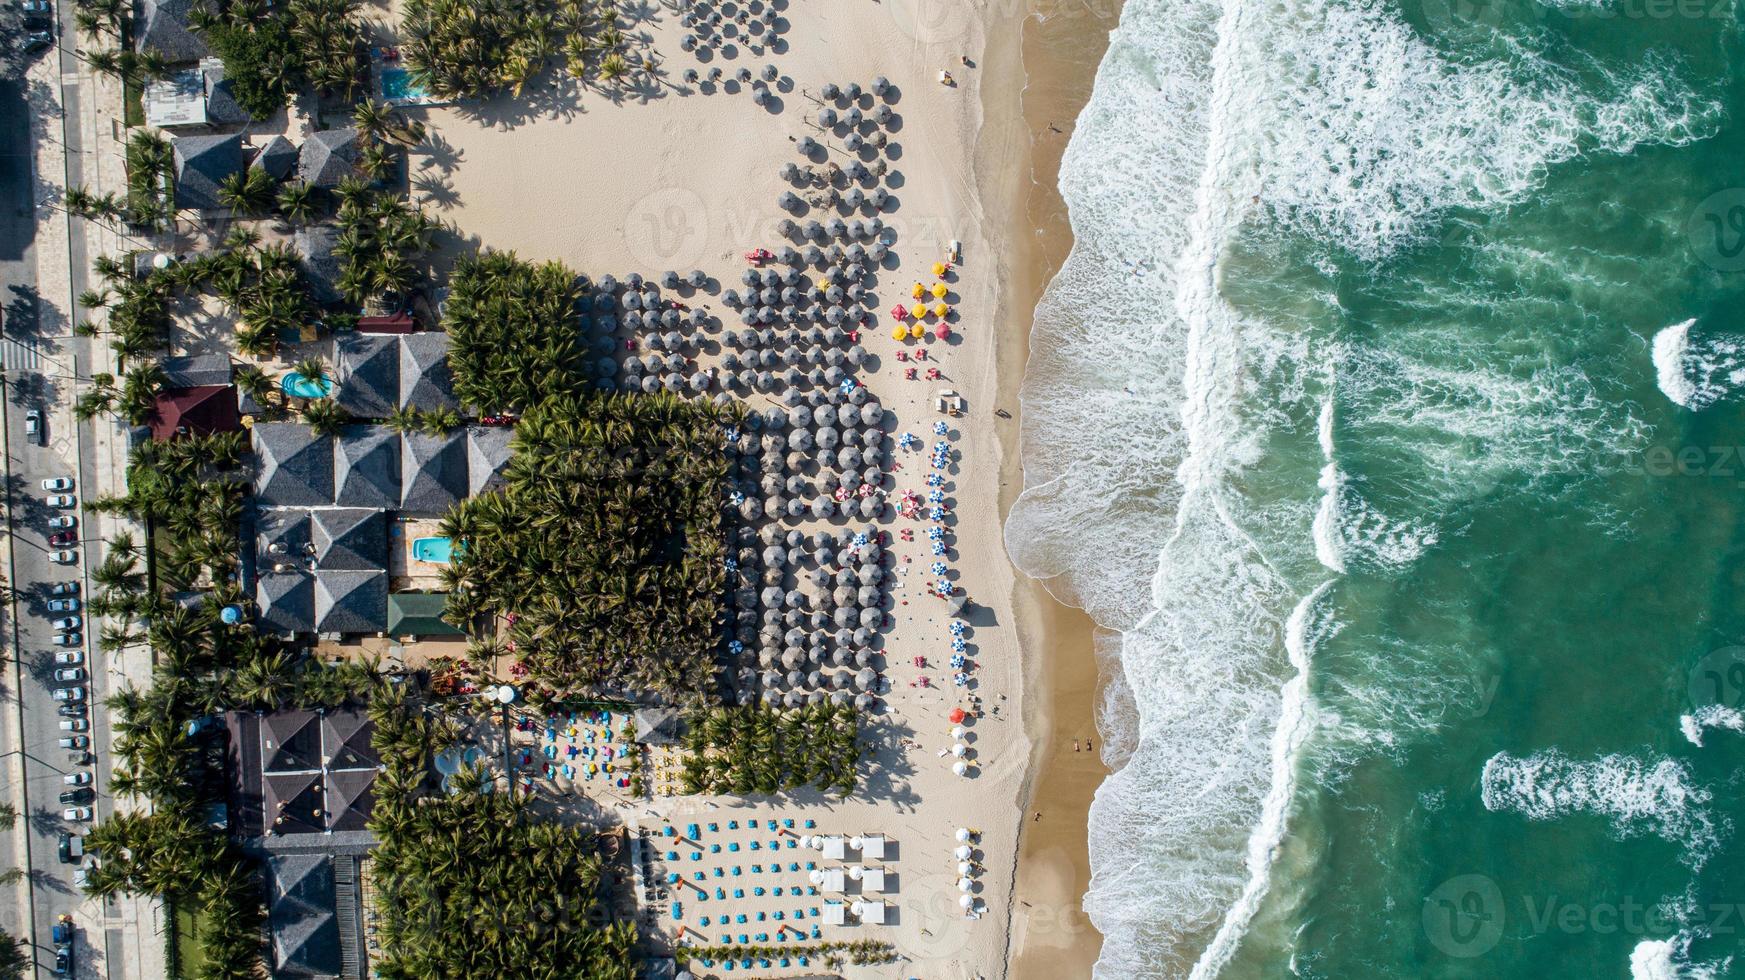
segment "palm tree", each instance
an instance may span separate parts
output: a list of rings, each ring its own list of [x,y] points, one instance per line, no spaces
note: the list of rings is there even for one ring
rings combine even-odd
[[[387,105],[368,98],[358,103],[353,114],[353,121],[359,133],[372,140],[382,137],[389,132],[392,125],[392,109]]]
[[[289,224],[296,225],[307,223],[315,216],[315,189],[307,184],[299,182],[284,185],[278,190],[277,201],[279,210]]]
[[[406,406],[394,409],[384,421],[384,425],[398,433],[405,433],[419,430],[423,425],[420,411],[415,406]]]
[[[307,404],[302,411],[303,418],[316,436],[336,435],[350,419],[349,413],[337,404],[327,399],[318,399]]]
[[[259,367],[252,365],[242,365],[236,371],[233,378],[238,390],[257,403],[264,405],[276,389],[276,385]]]

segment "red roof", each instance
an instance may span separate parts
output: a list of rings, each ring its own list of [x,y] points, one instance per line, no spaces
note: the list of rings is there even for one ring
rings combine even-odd
[[[157,440],[169,440],[181,434],[207,435],[218,432],[237,431],[241,428],[235,387],[228,384],[166,390],[157,397],[150,429],[152,437]]]
[[[414,332],[416,325],[411,315],[405,311],[389,316],[360,316],[357,322],[357,330],[361,333],[384,334],[404,334]]]

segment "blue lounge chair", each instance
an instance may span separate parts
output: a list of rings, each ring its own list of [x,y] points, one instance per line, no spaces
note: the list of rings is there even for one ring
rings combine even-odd
[[[790,829],[794,827],[795,823],[792,818],[786,818],[783,822],[784,826]]]
[[[809,818],[804,821],[804,828],[809,829],[815,828],[815,821]]]
[[[733,830],[738,829],[738,824],[737,820],[730,820],[728,824],[728,829]]]
[[[712,843],[710,846],[710,853],[721,853],[721,847],[719,843]]]
[[[707,826],[709,831],[713,833],[718,831],[718,824],[715,822],[710,822]]]
[[[760,886],[753,888],[753,895],[756,897],[762,897],[765,893],[765,889]]]
[[[728,846],[729,852],[737,853],[739,850],[739,846],[737,842],[730,842]]]
[[[725,898],[725,890],[719,887],[715,889],[715,898],[720,900]]]
[[[780,886],[776,886],[773,890],[773,894],[779,898],[783,893],[783,888]]]

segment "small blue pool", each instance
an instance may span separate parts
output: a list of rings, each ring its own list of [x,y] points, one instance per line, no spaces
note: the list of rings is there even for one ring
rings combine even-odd
[[[428,98],[428,92],[414,80],[410,71],[400,67],[384,67],[379,70],[379,79],[382,100],[392,103],[422,102]]]
[[[306,378],[297,372],[293,371],[284,375],[281,380],[281,388],[285,393],[294,397],[309,399],[322,398],[331,394],[334,388],[333,382],[328,378],[312,379]]]
[[[412,540],[412,553],[415,560],[436,564],[446,564],[451,562],[453,557],[453,548],[451,539],[447,537],[423,537]]]

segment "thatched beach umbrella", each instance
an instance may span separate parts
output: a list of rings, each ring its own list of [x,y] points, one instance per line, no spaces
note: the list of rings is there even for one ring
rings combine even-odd
[[[861,611],[859,619],[861,625],[875,629],[882,624],[883,618],[883,614],[881,610],[874,608],[866,608]]]

